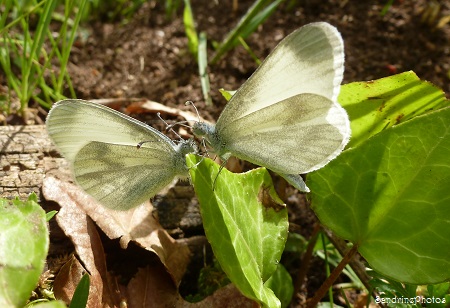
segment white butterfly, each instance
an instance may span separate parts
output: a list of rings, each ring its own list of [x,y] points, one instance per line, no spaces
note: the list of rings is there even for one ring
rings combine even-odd
[[[299,174],[307,173],[322,167],[337,156],[342,151],[349,140],[351,132],[348,114],[337,102],[344,69],[344,48],[341,36],[335,27],[323,22],[305,25],[282,40],[256,71],[238,90],[232,97],[224,109],[215,125],[199,122],[194,124],[193,131],[196,136],[205,138],[216,154],[225,160],[231,155],[277,172],[297,188],[303,191],[309,191]]]
[[[126,210],[136,206],[152,197],[177,177],[188,177],[188,170],[185,160],[185,155],[189,153],[197,153],[197,148],[193,140],[182,140],[176,143],[160,132],[141,122],[105,106],[81,100],[68,99],[57,102],[50,111],[46,121],[47,132],[60,151],[71,164],[76,181],[82,188],[105,206],[113,209]]]

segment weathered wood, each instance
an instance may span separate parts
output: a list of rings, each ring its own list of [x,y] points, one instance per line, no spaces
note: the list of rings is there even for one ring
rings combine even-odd
[[[56,149],[52,144],[46,132],[44,125],[30,125],[28,126],[6,126],[0,127],[0,197],[11,199],[17,197],[24,201],[32,191],[38,194],[45,174],[45,172],[53,168],[57,168],[61,165],[67,165],[63,159],[58,155]]]

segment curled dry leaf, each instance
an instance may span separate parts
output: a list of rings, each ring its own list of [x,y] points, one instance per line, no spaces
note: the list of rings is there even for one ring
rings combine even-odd
[[[88,272],[88,269],[84,267],[76,257],[73,254],[68,261],[63,266],[56,277],[53,284],[54,288],[53,288],[55,296],[58,300],[64,301],[66,304],[70,304],[76,289],[83,275]],[[90,274],[90,286],[87,307],[91,308],[102,307],[117,307],[119,303],[117,299],[113,302],[112,293],[108,293],[111,289],[104,285],[101,278],[95,270]]]
[[[199,119],[198,115],[192,112],[186,111],[181,110],[177,108],[172,108],[153,101],[148,100],[143,104],[140,107],[150,110],[166,114],[170,114],[175,116],[179,116],[190,122],[204,121],[203,119]],[[188,135],[190,136],[181,126],[180,128],[180,135],[184,136]]]
[[[181,110],[177,108],[172,108],[159,103],[153,101],[147,100],[141,107],[146,109],[151,110],[158,112],[169,114],[176,116],[179,116],[183,118],[187,121],[189,121],[194,122],[199,121],[198,115],[192,112],[186,111]]]
[[[53,200],[57,202],[61,205],[61,209],[56,216],[56,220],[63,231],[72,241],[75,247],[77,254],[84,265],[84,269],[78,262],[70,261],[66,265],[66,270],[61,271],[55,279],[55,285],[60,291],[61,299],[66,301],[71,299],[75,290],[77,284],[83,275],[82,271],[87,271],[90,275],[90,282],[91,280],[88,302],[88,307],[101,307],[101,302],[107,307],[112,307],[119,302],[114,297],[118,292],[109,285],[106,280],[107,274],[105,257],[99,235],[94,224],[76,204],[73,200],[73,195],[62,193],[70,187],[68,183],[61,182],[53,177],[49,177],[44,180],[43,187],[43,193],[47,200]],[[74,195],[78,194],[75,190]]]

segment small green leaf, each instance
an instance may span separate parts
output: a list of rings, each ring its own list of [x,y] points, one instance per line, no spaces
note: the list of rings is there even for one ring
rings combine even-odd
[[[54,210],[52,211],[51,211],[47,213],[46,214],[46,218],[47,222],[51,220],[51,219],[59,212]]]
[[[217,177],[219,166],[208,158],[202,158],[195,155],[188,155],[187,160],[193,184],[199,200],[205,233],[222,268],[229,278],[245,296],[255,300],[267,307],[280,307],[280,302],[271,290],[264,285],[265,281],[273,274],[277,267],[286,241],[288,229],[287,211],[285,206],[276,194],[269,174],[266,169],[260,168],[241,174],[233,174],[224,168]],[[213,185],[216,178],[214,190]]]
[[[86,307],[88,299],[89,294],[90,282],[90,277],[88,273],[84,274],[77,286],[75,292],[74,292],[72,300],[69,306],[69,308],[71,308]]]
[[[449,106],[449,101],[446,99],[443,91],[429,83],[421,80],[412,72],[407,72],[373,81],[363,82],[355,82],[342,86],[338,100],[348,113],[351,120],[352,137],[346,148],[355,147],[370,137],[391,126],[401,123],[414,117],[430,111]]]
[[[0,307],[23,307],[37,283],[40,275],[43,269],[49,246],[49,235],[47,225],[45,212],[36,202],[36,196],[30,196],[29,200],[22,202],[17,199],[10,203],[5,200],[0,200],[0,301]]]
[[[323,168],[308,175],[308,184],[312,192],[312,207],[322,223],[339,235],[359,246],[359,251],[374,269],[386,276],[406,283],[417,284],[439,283],[450,278],[450,108],[444,108],[410,120],[377,134],[356,148],[345,151],[336,159]]]
[[[236,91],[230,91],[223,89],[219,89],[219,91],[226,100],[229,101]]]
[[[443,298],[443,297],[449,293],[450,283],[448,282],[444,282],[444,283],[432,285],[428,285],[427,288],[428,291],[430,296],[439,297]]]
[[[301,235],[296,233],[289,233],[288,235],[287,242],[286,242],[284,251],[286,252],[290,252],[299,253],[297,254],[303,253],[306,249],[307,244],[307,240]]]

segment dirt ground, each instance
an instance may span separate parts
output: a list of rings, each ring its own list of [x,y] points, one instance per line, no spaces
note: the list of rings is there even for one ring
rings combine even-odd
[[[192,107],[183,105],[188,100],[194,101],[202,116],[210,120],[216,120],[225,103],[218,89],[237,89],[258,66],[241,45],[227,53],[217,65],[208,67],[214,106],[204,106],[196,61],[188,51],[181,10],[171,19],[166,19],[163,1],[149,1],[141,7],[135,16],[127,22],[119,21],[113,23],[97,20],[83,26],[86,39],[79,39],[73,50],[68,70],[78,98],[84,99],[107,98],[143,98],[159,102],[165,105],[191,111]],[[283,37],[302,25],[317,21],[327,21],[338,28],[344,39],[346,57],[344,83],[377,79],[412,69],[422,79],[430,81],[445,91],[449,98],[450,90],[450,24],[438,29],[433,26],[439,18],[450,14],[450,1],[442,0],[439,15],[432,25],[421,22],[427,8],[432,1],[423,0],[409,1],[396,1],[383,17],[381,12],[387,0],[377,1],[321,1],[317,0],[299,1],[294,0],[283,3],[272,16],[245,41],[259,58],[263,60]],[[232,7],[233,1],[211,1],[191,0],[197,30],[206,32],[209,45],[210,57],[213,53],[212,42],[220,42],[253,2],[248,0],[238,1],[237,10]],[[290,198],[290,221],[301,228],[305,237],[309,236],[315,218],[307,209],[302,199],[296,195]],[[315,261],[320,271],[309,275],[308,292],[310,296],[324,278],[320,261]]]

